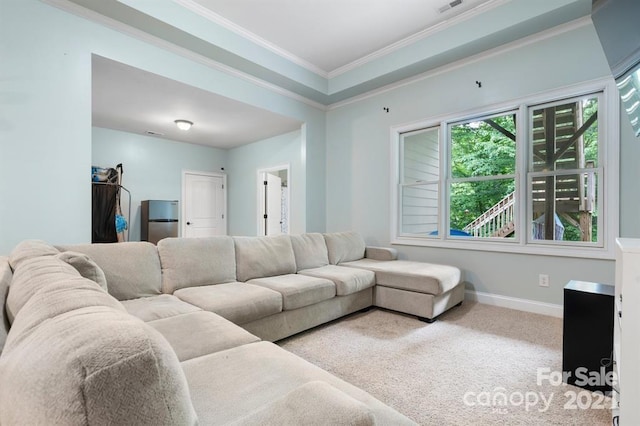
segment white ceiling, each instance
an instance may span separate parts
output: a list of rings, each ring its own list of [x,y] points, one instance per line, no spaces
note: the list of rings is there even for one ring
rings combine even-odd
[[[496,0],[464,0],[455,7],[448,6],[459,2],[450,0],[254,0],[175,0],[179,3],[237,32],[250,37],[255,41],[261,41],[298,58],[325,72],[335,71],[364,57],[417,34],[425,31],[486,3],[496,3]],[[194,2],[202,8],[193,7]],[[448,8],[443,13],[440,8]]]
[[[226,149],[286,133],[300,128],[301,122],[194,87],[108,59],[94,55],[92,62],[92,125],[139,134],[145,134],[149,131],[162,134],[155,136],[167,139],[216,147]],[[179,130],[173,122],[177,119],[185,119],[195,123],[189,131]]]

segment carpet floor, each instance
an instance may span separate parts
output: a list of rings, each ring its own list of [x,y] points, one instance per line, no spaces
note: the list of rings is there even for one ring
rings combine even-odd
[[[462,306],[448,311],[432,324],[420,322],[414,317],[378,309],[352,315],[278,342],[280,346],[357,386],[422,425],[611,425],[610,400],[577,387],[561,384],[558,376],[562,370],[562,319],[480,304],[465,302]]]

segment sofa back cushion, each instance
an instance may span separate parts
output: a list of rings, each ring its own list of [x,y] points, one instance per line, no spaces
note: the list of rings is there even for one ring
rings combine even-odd
[[[17,245],[12,251],[9,256],[9,263],[14,272],[22,262],[36,257],[47,256],[52,256],[59,253],[58,249],[42,240],[24,240]]]
[[[24,305],[16,316],[11,326],[11,333],[5,345],[5,350],[9,351],[23,339],[28,338],[33,330],[43,322],[62,314],[78,309],[93,306],[109,307],[122,312],[127,312],[122,304],[91,280],[78,276],[70,276],[40,288],[34,293]]]
[[[162,272],[162,292],[171,294],[175,291],[182,288],[224,283],[236,281],[236,264],[234,242],[230,236],[217,236],[206,238],[166,238],[158,241],[158,250],[160,257]]]
[[[166,340],[148,325],[130,315],[107,306],[90,306],[63,313],[39,324],[26,338],[7,348],[0,360],[0,424],[129,424],[144,425],[195,424],[197,420],[191,401],[186,380],[176,356]],[[11,342],[15,330],[11,329],[7,345]],[[18,315],[28,314],[26,310]],[[35,304],[29,308],[37,309]]]
[[[156,246],[147,242],[126,242],[124,243],[66,245],[57,247],[63,251],[72,251],[88,255],[104,272],[109,293],[119,300],[127,300],[136,298],[153,296],[161,294],[162,283],[160,262]]]
[[[238,280],[243,282],[257,278],[296,273],[296,267],[295,258],[289,235],[280,235],[278,236],[256,237],[234,237],[236,260],[236,274]]]
[[[9,286],[11,282],[13,274],[12,270],[9,264],[8,257],[4,256],[0,256],[0,333],[0,354],[2,352],[9,329],[9,323],[6,311],[6,299],[8,294]]]
[[[324,234],[326,245],[327,245],[329,261],[332,264],[336,265],[340,263],[358,260],[364,258],[366,245],[361,235],[355,232],[339,232],[335,233],[328,233]]]
[[[296,266],[298,271],[308,269],[316,268],[328,265],[329,264],[327,248],[323,235],[319,233],[305,233],[307,234],[295,235],[291,235],[290,237],[295,257]]]
[[[56,257],[64,261],[75,268],[81,276],[90,280],[98,284],[102,288],[107,292],[107,287],[106,276],[102,270],[88,255],[81,253],[71,251],[67,251],[58,254]]]
[[[22,261],[14,272],[12,280],[9,289],[6,302],[6,312],[10,325],[16,316],[22,308],[36,292],[46,287],[74,277],[81,278],[76,269],[65,262],[53,256],[41,256]]]

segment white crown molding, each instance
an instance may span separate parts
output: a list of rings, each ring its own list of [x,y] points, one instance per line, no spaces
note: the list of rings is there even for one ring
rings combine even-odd
[[[559,305],[525,299],[511,297],[475,291],[466,289],[465,294],[465,300],[484,304],[538,314],[562,318],[563,316],[563,306]]]
[[[577,29],[587,25],[593,25],[590,16],[586,16],[569,22],[506,44],[477,54],[442,66],[428,71],[387,85],[353,97],[328,105],[326,110],[332,110],[376,96],[414,83],[420,81],[467,66],[476,62],[530,45]]]
[[[388,55],[405,47],[420,41],[429,37],[436,33],[463,22],[477,15],[488,11],[511,1],[512,0],[491,0],[453,17],[405,38],[345,65],[333,70],[328,73],[328,78],[333,78],[362,66],[377,59]]]
[[[278,94],[303,103],[320,110],[327,111],[327,106],[312,100],[308,98],[233,68],[159,38],[86,8],[67,0],[40,0],[43,2],[80,17],[97,23],[160,48],[171,52],[193,61],[249,82]]]
[[[173,0],[174,2],[195,13],[229,30],[254,43],[280,56],[285,59],[290,61],[324,78],[329,78],[329,73],[317,66],[282,48],[253,33],[205,7],[193,0]]]

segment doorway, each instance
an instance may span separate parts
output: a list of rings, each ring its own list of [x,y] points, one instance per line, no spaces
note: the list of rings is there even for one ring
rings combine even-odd
[[[227,234],[226,204],[227,200],[226,193],[226,174],[189,171],[183,171],[182,182],[182,224],[181,228],[183,237],[207,237]]]
[[[257,193],[258,195],[257,206],[258,235],[263,236],[270,235],[289,234],[290,204],[290,169],[288,164],[284,165],[258,170]]]

